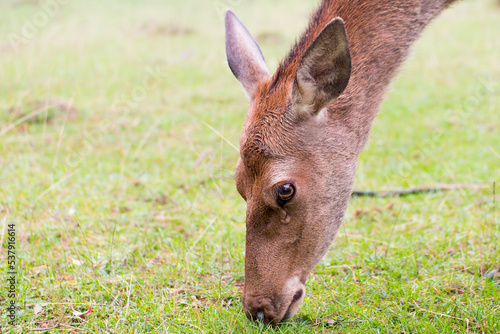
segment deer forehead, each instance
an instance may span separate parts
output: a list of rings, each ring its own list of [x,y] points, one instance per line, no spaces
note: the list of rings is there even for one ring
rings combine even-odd
[[[292,180],[297,171],[298,164],[294,158],[277,157],[267,156],[261,153],[250,155],[250,158],[242,158],[241,162],[238,166],[240,169],[239,177],[245,176],[253,185],[257,185],[261,187],[265,187]]]
[[[282,156],[270,153],[271,149],[268,147],[258,149],[251,146],[246,146],[237,165],[236,182],[245,187],[250,187],[255,191],[269,193],[273,192],[274,187],[280,184],[292,182],[299,178],[301,164],[294,155]]]

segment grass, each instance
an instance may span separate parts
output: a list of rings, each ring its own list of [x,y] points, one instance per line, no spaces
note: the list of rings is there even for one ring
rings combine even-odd
[[[7,224],[16,224],[18,279],[16,301],[18,306],[16,326],[7,325],[7,283],[3,278],[0,293],[0,332],[103,333],[268,333],[315,333],[319,332],[380,333],[495,333],[500,331],[500,279],[482,277],[500,263],[499,181],[500,75],[500,8],[495,0],[464,1],[440,17],[424,33],[391,88],[375,122],[369,144],[359,160],[356,189],[388,189],[444,183],[477,183],[489,186],[483,190],[463,190],[395,198],[353,198],[336,242],[308,280],[306,298],[297,316],[274,330],[248,322],[243,315],[240,297],[244,270],[245,204],[234,189],[233,172],[239,154],[228,142],[237,145],[247,105],[242,90],[225,65],[222,11],[227,7],[234,9],[260,41],[270,68],[274,68],[303,28],[315,1],[159,1],[72,1],[56,2],[57,8],[47,13],[37,1],[0,1],[0,182],[1,270],[7,277]],[[72,312],[85,312],[91,306],[92,313],[78,318]]]

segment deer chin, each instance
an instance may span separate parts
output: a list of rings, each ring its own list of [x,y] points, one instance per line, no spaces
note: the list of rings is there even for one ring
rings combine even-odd
[[[284,320],[289,319],[293,317],[297,312],[305,296],[305,285],[301,283],[299,278],[300,277],[296,276],[286,282],[285,287],[287,290],[288,295],[294,294],[293,295],[291,302],[283,318]]]

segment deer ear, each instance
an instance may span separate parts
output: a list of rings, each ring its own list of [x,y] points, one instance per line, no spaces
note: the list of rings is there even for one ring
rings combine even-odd
[[[248,97],[253,98],[259,83],[270,76],[269,72],[267,68],[263,54],[257,43],[243,24],[232,11],[227,10],[225,16],[226,42],[226,53],[229,66],[236,78],[240,81],[244,88]]]
[[[298,66],[292,95],[294,100],[296,112],[300,114],[316,114],[341,94],[347,86],[351,72],[351,60],[348,40],[343,20],[340,18],[335,18],[327,24],[303,55]]]

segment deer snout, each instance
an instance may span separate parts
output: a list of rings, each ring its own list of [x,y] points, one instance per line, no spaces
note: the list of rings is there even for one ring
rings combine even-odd
[[[246,298],[244,305],[245,313],[248,319],[257,322],[261,322],[267,325],[268,324],[276,325],[281,319],[278,316],[276,312],[276,308],[270,300],[264,299],[249,300]]]
[[[296,313],[305,295],[305,286],[294,277],[294,278],[287,281],[282,290],[271,298],[264,298],[258,295],[250,293],[247,291],[244,293],[243,304],[246,315],[248,319],[261,322],[267,325],[269,324],[274,325],[278,324],[281,320],[293,317]]]

